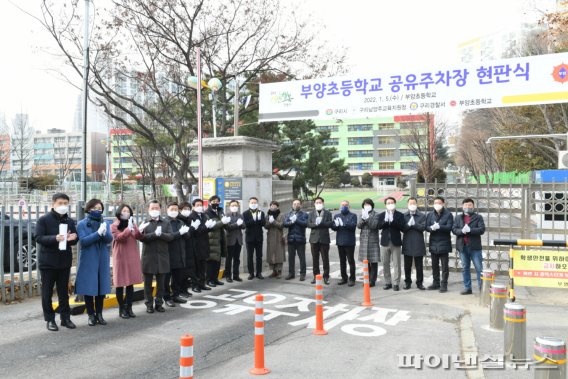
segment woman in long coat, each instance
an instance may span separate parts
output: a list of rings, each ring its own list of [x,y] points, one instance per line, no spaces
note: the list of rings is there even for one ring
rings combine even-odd
[[[278,201],[272,201],[270,204],[270,208],[267,213],[265,227],[267,230],[267,261],[273,271],[269,277],[271,278],[275,277],[281,279],[283,262],[285,262],[286,252],[286,246],[287,230],[283,226],[285,216],[280,212]]]
[[[112,236],[109,225],[105,222],[102,215],[104,207],[101,201],[97,199],[91,199],[85,206],[85,213],[87,217],[78,223],[77,230],[79,236],[81,251],[79,258],[75,288],[76,294],[84,295],[85,300],[85,304],[89,318],[88,322],[91,327],[97,324],[107,325],[102,315],[104,299],[106,295],[111,293],[110,272],[110,260],[108,244],[112,241]]]
[[[119,314],[121,318],[132,318],[136,317],[132,310],[134,289],[133,284],[143,283],[143,278],[141,268],[140,254],[137,241],[142,239],[143,237],[138,228],[133,221],[133,211],[127,204],[120,205],[115,213],[116,219],[111,226],[111,230],[113,238],[112,249],[113,277],[113,282],[119,307]],[[124,287],[126,287],[126,298],[124,298]]]
[[[373,287],[377,279],[378,267],[378,262],[380,262],[380,249],[378,229],[379,225],[379,214],[374,211],[374,202],[370,199],[366,198],[362,204],[362,216],[357,226],[361,230],[360,234],[359,259],[362,262],[368,259],[368,264],[370,280],[370,286]]]

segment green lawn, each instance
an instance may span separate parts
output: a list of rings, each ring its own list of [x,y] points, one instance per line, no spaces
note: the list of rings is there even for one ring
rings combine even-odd
[[[375,203],[375,208],[384,208],[384,204],[378,200],[387,195],[395,191],[390,191],[379,193],[376,191],[343,191],[331,190],[325,191],[321,195],[325,201],[326,208],[331,209],[338,209],[341,201],[347,199],[350,203],[352,208],[360,210],[362,201],[367,198],[371,198]],[[399,200],[400,204],[399,207],[400,209],[404,203],[406,205],[407,196],[404,196],[402,200]]]

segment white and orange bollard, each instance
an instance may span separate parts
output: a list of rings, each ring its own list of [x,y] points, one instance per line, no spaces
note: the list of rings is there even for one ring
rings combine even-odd
[[[369,273],[368,264],[368,260],[364,260],[363,262],[364,266],[363,268],[364,288],[364,301],[361,305],[368,307],[373,306],[373,303],[371,302],[370,291]]]
[[[318,274],[316,277],[316,327],[313,332],[314,335],[326,335],[329,333],[324,329],[323,310],[323,284],[322,275]]]
[[[255,318],[255,367],[248,372],[254,375],[263,375],[267,374],[271,371],[264,367],[264,321],[263,298],[262,294],[256,295]]]
[[[183,335],[180,340],[180,379],[193,379],[193,335]]]

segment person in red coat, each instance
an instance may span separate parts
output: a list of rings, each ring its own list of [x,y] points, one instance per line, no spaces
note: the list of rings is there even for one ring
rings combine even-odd
[[[113,236],[112,247],[113,281],[116,291],[116,296],[119,306],[119,316],[124,319],[136,317],[132,310],[134,289],[133,285],[143,282],[143,278],[141,268],[140,254],[137,240],[141,240],[143,237],[133,220],[133,212],[130,206],[124,204],[119,206],[115,214],[116,219],[111,226],[111,231]],[[126,298],[124,298],[124,287],[126,287]]]

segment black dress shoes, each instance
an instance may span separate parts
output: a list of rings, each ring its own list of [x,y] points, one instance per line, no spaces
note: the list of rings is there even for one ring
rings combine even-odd
[[[262,273],[258,273],[256,276],[256,278],[261,279],[261,280],[264,279],[264,275],[263,277]]]
[[[247,279],[249,280],[253,280],[254,279],[254,275],[250,274],[249,275]]]
[[[216,284],[214,285],[220,286],[224,285],[224,283],[217,279],[216,278],[213,282]]]
[[[47,330],[52,331],[58,331],[59,329],[55,321],[47,321]]]
[[[233,277],[234,281],[240,282],[244,281],[239,277],[234,277],[234,279]]]
[[[341,279],[343,280],[341,280],[336,284],[339,285],[343,285],[347,284],[347,280]]]
[[[411,288],[411,284],[409,283],[405,283],[404,287],[402,288],[405,290],[409,290]]]
[[[62,320],[61,322],[61,326],[65,327],[69,329],[75,329],[76,327],[76,325],[70,320]]]
[[[226,281],[229,283],[232,283],[233,281],[233,279],[229,277],[227,279],[226,277]]]
[[[388,290],[393,288],[392,285],[393,284],[388,284],[383,287],[384,290]]]
[[[105,325],[107,325],[107,323],[104,319],[102,315],[103,314],[98,314],[96,315],[97,323],[104,326]]]
[[[170,307],[174,307],[176,306],[173,300],[169,299],[167,300],[165,300],[165,302],[166,306]]]

